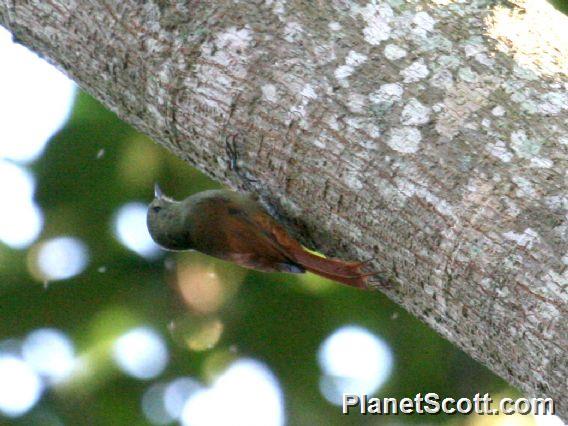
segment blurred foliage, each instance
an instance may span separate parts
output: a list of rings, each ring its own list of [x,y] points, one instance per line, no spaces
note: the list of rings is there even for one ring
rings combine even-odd
[[[39,327],[56,327],[71,336],[81,357],[88,357],[96,366],[95,371],[75,383],[48,391],[32,411],[19,419],[13,420],[13,424],[77,424],[126,425],[148,424],[141,411],[141,394],[152,382],[136,380],[121,373],[112,363],[108,349],[114,338],[132,326],[147,324],[166,336],[171,356],[167,369],[158,380],[165,380],[182,375],[194,377],[207,383],[235,357],[247,356],[266,362],[283,387],[288,425],[422,423],[426,418],[409,416],[384,418],[356,415],[342,416],[338,407],[329,404],[320,394],[318,384],[321,372],[316,357],[319,344],[338,327],[348,324],[360,325],[386,340],[395,354],[393,374],[378,396],[411,397],[419,392],[437,392],[443,396],[461,397],[486,392],[516,394],[504,382],[379,293],[358,291],[314,277],[255,273],[193,253],[166,253],[154,261],[146,260],[122,246],[113,235],[112,222],[117,209],[126,202],[137,200],[147,203],[152,199],[152,182],[159,181],[166,193],[179,198],[217,185],[120,121],[88,95],[79,92],[74,110],[68,122],[51,140],[44,154],[32,167],[38,181],[37,199],[45,215],[45,226],[40,241],[59,235],[71,235],[84,239],[90,250],[90,264],[83,273],[71,279],[50,283],[46,288],[30,276],[27,266],[30,250],[16,251],[0,245],[0,257],[4,264],[0,270],[0,339],[21,337]],[[176,287],[172,265],[177,261],[178,265],[212,267],[224,280],[225,302],[214,312],[202,313],[184,303]],[[217,344],[209,350],[193,351],[176,334],[177,325],[186,326],[212,317],[222,323],[223,331]],[[460,424],[472,419],[441,415],[428,417],[427,422]]]
[[[563,13],[568,15],[568,0],[548,0],[555,8]]]

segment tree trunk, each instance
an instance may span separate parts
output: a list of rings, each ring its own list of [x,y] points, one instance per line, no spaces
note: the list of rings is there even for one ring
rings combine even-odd
[[[503,7],[484,0],[457,3],[447,0],[404,2],[398,0],[362,2],[334,1],[133,1],[0,0],[0,21],[21,42],[53,62],[126,121],[212,177],[235,186],[237,180],[226,168],[224,141],[227,135],[238,134],[244,169],[257,180],[256,191],[269,200],[303,242],[326,253],[354,260],[375,257],[374,267],[388,272],[390,280],[381,290],[482,363],[530,395],[553,397],[562,416],[568,417],[568,294],[568,99],[566,19],[543,2],[526,2],[524,11],[507,1]]]

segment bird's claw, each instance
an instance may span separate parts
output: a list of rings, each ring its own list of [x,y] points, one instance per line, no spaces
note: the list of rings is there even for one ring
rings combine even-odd
[[[229,169],[234,171],[238,171],[238,151],[236,145],[236,139],[239,134],[235,133],[234,134],[226,136],[225,143],[225,148],[226,152],[229,162]]]
[[[244,175],[244,174],[240,169],[239,164],[238,166],[239,157],[237,145],[237,138],[239,135],[238,133],[234,133],[227,136],[225,140],[225,147],[226,153],[228,157],[228,165],[230,170],[235,172],[240,179],[249,187],[254,183],[258,183],[258,180]]]

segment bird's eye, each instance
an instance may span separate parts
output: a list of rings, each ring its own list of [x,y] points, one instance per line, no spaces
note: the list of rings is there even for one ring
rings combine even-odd
[[[161,209],[162,207],[157,205],[155,206],[153,206],[152,209],[155,213],[158,213]]]

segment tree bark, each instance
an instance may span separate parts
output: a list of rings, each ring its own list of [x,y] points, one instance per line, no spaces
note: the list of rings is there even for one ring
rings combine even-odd
[[[58,66],[119,116],[213,178],[234,186],[238,182],[226,168],[224,141],[227,135],[238,134],[244,169],[257,180],[254,189],[268,200],[304,243],[332,255],[353,259],[375,258],[374,267],[388,272],[389,284],[379,289],[454,343],[529,395],[553,397],[560,414],[568,418],[568,293],[568,99],[566,19],[540,1],[536,13],[528,0],[523,11],[508,1],[503,5],[483,0],[459,3],[446,0],[403,2],[398,0],[362,2],[332,1],[133,1],[0,0],[0,23],[10,29],[15,38]],[[525,19],[515,32],[514,19]],[[540,19],[548,26],[543,31],[537,27]],[[529,42],[519,40],[527,32]]]

